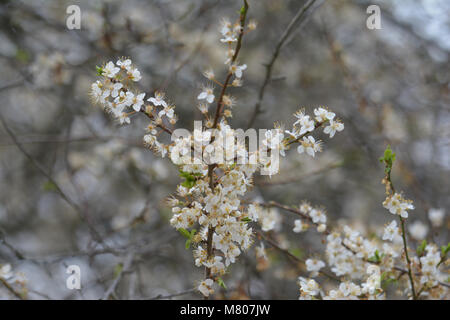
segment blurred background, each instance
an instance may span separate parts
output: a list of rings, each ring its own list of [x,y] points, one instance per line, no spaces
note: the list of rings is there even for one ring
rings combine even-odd
[[[142,73],[141,88],[149,95],[156,90],[163,90],[176,107],[180,120],[177,126],[192,129],[193,119],[201,119],[196,98],[205,79],[201,73],[211,66],[220,80],[225,77],[225,48],[220,41],[219,25],[222,18],[237,19],[241,1],[215,0],[96,1],[2,0],[0,6],[0,259],[4,273],[12,272],[19,278],[28,299],[98,299],[201,298],[193,289],[203,277],[203,270],[195,267],[191,250],[186,250],[183,237],[168,223],[172,213],[164,202],[180,181],[176,167],[145,148],[141,140],[148,120],[137,114],[129,126],[120,126],[89,100],[90,85],[96,78],[96,66],[123,56],[131,58]],[[448,223],[438,232],[430,224],[427,213],[434,208],[449,212],[450,128],[449,69],[450,39],[450,2],[445,0],[365,1],[315,1],[295,27],[280,51],[265,89],[259,112],[255,113],[259,93],[266,77],[266,66],[289,23],[306,1],[294,0],[249,0],[249,17],[257,21],[257,29],[245,36],[239,60],[249,66],[244,74],[244,86],[230,91],[237,101],[230,124],[236,128],[272,128],[275,121],[282,121],[289,129],[294,121],[292,114],[302,106],[311,114],[314,108],[323,105],[335,112],[345,124],[345,130],[331,140],[319,133],[324,142],[324,151],[313,158],[291,151],[283,162],[279,175],[273,177],[259,176],[247,199],[275,200],[286,205],[298,205],[303,199],[326,208],[330,227],[343,220],[369,235],[392,219],[382,205],[384,199],[383,168],[378,160],[389,143],[397,154],[393,182],[416,206],[408,222],[420,221],[427,231],[425,237],[441,245],[449,242]],[[303,272],[267,244],[269,261],[263,262],[255,258],[255,247],[262,242],[255,237],[255,246],[240,257],[224,280],[229,290],[217,289],[215,298],[295,299],[299,296],[296,278]],[[300,234],[292,233],[294,216],[280,211],[280,225],[276,235],[282,246],[300,257],[307,257],[323,250],[321,239],[314,230]],[[381,30],[369,30],[366,26],[368,4],[378,4],[381,9]],[[81,290],[68,290],[66,267],[76,264],[81,268]],[[81,30],[68,30],[66,7],[74,4],[81,8]],[[17,298],[11,290],[0,284],[0,299]]]

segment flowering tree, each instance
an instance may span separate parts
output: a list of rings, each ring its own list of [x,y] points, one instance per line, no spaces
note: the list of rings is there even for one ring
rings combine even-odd
[[[348,226],[327,227],[327,217],[323,209],[313,207],[305,201],[299,208],[290,208],[271,202],[267,204],[241,202],[248,188],[252,186],[253,175],[260,170],[271,176],[278,172],[279,161],[263,155],[278,153],[285,157],[285,152],[295,145],[299,154],[305,153],[312,157],[322,150],[322,142],[314,138],[312,133],[322,127],[324,133],[331,137],[344,129],[344,125],[333,112],[324,107],[314,108],[314,118],[307,115],[303,109],[293,114],[296,119],[291,130],[284,130],[284,125],[276,124],[274,129],[266,131],[259,149],[247,152],[245,143],[235,140],[235,132],[229,125],[226,119],[232,117],[237,98],[228,94],[228,87],[241,87],[243,74],[248,65],[238,63],[244,35],[256,28],[256,22],[246,23],[249,3],[245,0],[238,21],[233,23],[224,18],[220,30],[222,43],[226,45],[225,64],[228,68],[224,82],[220,82],[211,68],[203,74],[212,83],[204,86],[197,98],[200,102],[198,107],[204,117],[205,123],[201,130],[183,137],[174,137],[174,126],[177,121],[174,105],[166,102],[164,92],[157,92],[144,103],[146,94],[134,89],[132,83],[141,80],[141,74],[130,59],[122,58],[115,63],[111,61],[96,69],[101,78],[92,85],[92,98],[122,124],[129,124],[131,115],[142,112],[150,121],[143,142],[164,158],[166,154],[178,168],[181,177],[186,179],[178,185],[175,195],[169,198],[167,202],[173,213],[170,224],[186,237],[186,247],[194,246],[195,266],[205,268],[205,279],[199,282],[198,289],[206,298],[213,294],[215,284],[225,286],[223,277],[239,255],[250,247],[254,240],[255,233],[253,223],[259,223],[261,231],[256,226],[256,233],[265,238],[264,233],[275,229],[277,215],[270,212],[270,207],[275,206],[294,212],[303,218],[295,221],[294,232],[302,232],[308,228],[306,221],[317,228],[317,232],[326,235],[327,243],[325,254],[333,275],[322,273],[338,282],[338,288],[324,292],[315,280],[299,277],[300,299],[377,299],[385,297],[381,285],[381,281],[400,281],[406,296],[416,299],[420,296],[444,297],[446,293],[446,285],[439,280],[443,277],[438,267],[445,261],[450,246],[443,246],[441,252],[435,244],[422,243],[419,254],[413,258],[409,254],[405,228],[408,211],[414,209],[412,202],[395,192],[390,175],[396,157],[389,147],[380,161],[386,165],[386,176],[383,180],[388,195],[383,205],[391,213],[399,216],[400,232],[395,220],[385,228],[383,239],[390,242],[370,240]],[[324,261],[311,257],[304,262],[312,277],[317,276],[326,265]],[[157,138],[164,132],[172,135],[172,142],[166,145]],[[258,250],[260,257],[265,257],[264,246]],[[216,101],[215,111],[210,114],[209,107]],[[203,133],[204,128],[212,130]]]
[[[445,139],[447,104],[446,48],[421,36],[383,8],[383,26],[386,32],[361,30],[361,15],[365,17],[365,4],[315,1],[245,1],[237,14],[235,4],[205,1],[129,2],[111,0],[82,6],[81,31],[68,30],[57,17],[31,3],[9,2],[4,14],[0,58],[6,61],[0,69],[21,79],[0,86],[1,98],[13,107],[1,111],[0,178],[5,181],[0,190],[0,297],[27,298],[162,299],[188,295],[207,299],[252,298],[347,299],[447,299],[449,294],[448,223],[445,215],[448,157]],[[404,33],[405,45],[391,48],[392,36]],[[231,16],[217,23],[215,7]],[[266,60],[259,55],[267,49],[270,53]],[[394,33],[385,20],[397,27]],[[47,43],[59,44],[48,50]],[[308,33],[301,28],[308,23]]]

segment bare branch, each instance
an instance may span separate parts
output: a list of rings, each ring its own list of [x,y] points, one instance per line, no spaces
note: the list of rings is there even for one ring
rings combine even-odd
[[[281,50],[289,36],[295,29],[299,22],[303,21],[313,12],[312,7],[316,0],[310,0],[302,6],[290,22],[285,30],[281,36],[280,39],[275,48],[269,63],[265,64],[266,70],[265,78],[259,90],[258,99],[255,105],[253,113],[247,125],[247,129],[252,127],[255,121],[257,116],[262,112],[261,107],[267,85],[271,80],[272,70],[275,63],[279,55]]]

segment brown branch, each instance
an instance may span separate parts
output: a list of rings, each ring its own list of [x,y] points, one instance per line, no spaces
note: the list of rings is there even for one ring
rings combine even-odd
[[[399,217],[401,227],[403,244],[404,248],[405,256],[406,261],[408,270],[408,275],[414,300],[417,300],[417,297],[414,284],[414,280],[412,275],[411,262],[409,257],[407,243],[405,225],[405,219],[400,216]],[[395,194],[395,189],[391,179],[391,171],[392,167],[390,167],[386,174],[386,179],[390,186],[390,189],[392,193],[392,195]]]
[[[306,17],[307,10],[309,10],[316,0],[310,0],[301,7],[297,13],[290,22],[281,37],[275,48],[269,63],[265,64],[266,72],[264,81],[259,90],[258,99],[255,105],[253,113],[247,125],[247,129],[253,126],[255,120],[258,114],[262,113],[261,108],[262,103],[264,96],[265,90],[268,84],[271,80],[273,66],[280,53],[281,49],[285,43],[289,36],[295,28],[294,28],[301,19]]]
[[[168,128],[162,124],[156,124],[157,126],[167,133],[171,135],[172,135],[173,131],[169,128]],[[138,112],[141,112],[145,114],[150,120],[154,120],[154,115],[152,114],[150,114],[145,111],[145,107],[141,107],[141,110]]]
[[[241,29],[238,38],[237,43],[234,54],[231,60],[230,65],[231,65],[235,62],[237,58],[241,48],[244,31],[246,17],[248,10],[248,5],[247,0],[244,0],[244,5],[241,10],[240,21]],[[223,85],[218,101],[215,115],[214,119],[213,128],[216,128],[218,123],[221,116],[222,109],[223,105],[223,99],[230,80],[233,72],[229,71]]]
[[[240,16],[240,23],[241,29],[238,38],[237,43],[234,54],[231,60],[231,65],[235,62],[238,56],[241,46],[243,37],[246,18],[248,10],[248,5],[247,0],[244,0],[244,5],[241,9]],[[223,99],[230,80],[232,76],[232,72],[229,70],[227,76],[223,84],[222,90],[218,100],[213,126],[214,130],[217,126],[221,115],[223,103]],[[215,229],[211,227],[208,227],[207,242],[207,260],[213,255],[213,245],[212,243],[214,231]],[[215,165],[209,165],[208,170],[209,183],[212,193],[214,189],[214,173]],[[211,278],[211,269],[205,266],[205,279]],[[205,299],[209,299],[206,296]]]
[[[13,288],[5,279],[1,278],[0,277],[0,281],[7,290],[17,298],[21,300],[25,300],[24,296],[22,295]]]
[[[174,297],[176,297],[193,293],[197,291],[197,289],[196,288],[192,288],[190,289],[176,293],[167,295],[161,295],[161,294],[147,300],[155,300],[166,299],[170,299]]]
[[[268,243],[273,247],[287,256],[294,262],[297,267],[297,263],[305,263],[305,260],[299,258],[287,250],[282,248],[274,241],[270,238],[259,231],[255,232]],[[340,282],[341,280],[333,275],[325,271],[320,270],[319,273],[333,280]]]

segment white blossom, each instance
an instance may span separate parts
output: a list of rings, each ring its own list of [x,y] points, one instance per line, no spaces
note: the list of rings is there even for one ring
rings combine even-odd
[[[120,71],[120,68],[115,66],[113,62],[109,61],[102,69],[102,75],[103,75],[109,78],[114,78],[119,71]]]
[[[325,263],[323,261],[316,259],[307,259],[306,262],[307,271],[313,272],[317,272],[324,267],[325,267]]]
[[[130,59],[126,59],[124,60],[120,59],[116,62],[117,66],[118,66],[122,69],[126,70],[130,70],[131,69],[131,65],[132,63]]]
[[[234,64],[230,66],[230,72],[236,76],[237,78],[241,78],[242,76],[242,71],[246,70],[247,69],[247,65],[246,64],[240,65]]]
[[[329,121],[333,120],[336,114],[324,108],[320,107],[315,109],[314,108],[314,113],[316,117],[315,117],[318,122],[324,122],[328,120]]]
[[[331,137],[332,139],[337,131],[339,132],[343,130],[344,128],[344,124],[336,120],[330,120],[328,126],[324,128],[324,133],[330,135],[330,139]]]
[[[139,94],[134,96],[132,100],[132,104],[133,108],[136,112],[140,111],[142,104],[143,106],[144,101],[145,93],[141,93]]]
[[[384,233],[382,239],[385,240],[393,241],[394,237],[399,234],[399,230],[397,226],[397,222],[394,220],[388,225],[384,228]]]
[[[310,136],[306,137],[303,137],[303,141],[300,141],[300,145],[297,148],[298,153],[302,153],[306,151],[307,154],[313,157],[314,157],[316,152],[320,152],[321,150],[321,142],[319,141],[315,141],[314,137]]]
[[[445,214],[445,210],[442,208],[438,209],[434,208],[430,208],[428,212],[428,216],[430,221],[433,226],[434,227],[438,227],[442,226],[444,220]]]
[[[418,220],[417,220],[410,224],[409,223],[408,229],[410,233],[412,238],[419,241],[425,239],[426,236],[428,232],[428,226],[422,222]]]
[[[205,99],[208,103],[212,103],[214,101],[215,97],[213,93],[213,88],[209,87],[204,87],[202,91],[198,96],[197,98],[198,100],[202,100]]]
[[[215,282],[211,279],[205,279],[207,280],[202,281],[198,287],[198,290],[206,297],[207,297],[211,294],[215,292],[214,291],[212,287],[214,283]]]
[[[408,218],[408,214],[407,210],[413,210],[414,206],[412,205],[411,201],[407,200],[404,199],[401,194],[395,193],[395,194],[388,197],[386,199],[383,203],[383,206],[387,209],[388,209],[390,213],[398,215],[402,217],[403,218]]]
[[[296,219],[294,222],[295,226],[293,229],[293,230],[295,233],[299,233],[303,231],[304,231],[305,227],[301,220],[300,219]]]
[[[150,97],[150,98],[146,100],[150,102],[155,106],[161,106],[165,108],[168,106],[166,102],[164,100],[164,94],[160,92],[155,92],[155,93],[154,97]]]

